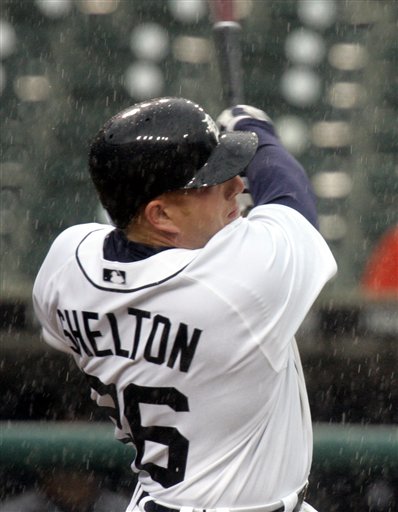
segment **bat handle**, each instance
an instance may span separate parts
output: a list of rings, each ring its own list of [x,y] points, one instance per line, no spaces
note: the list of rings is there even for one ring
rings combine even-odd
[[[213,27],[214,36],[219,62],[219,67],[224,86],[224,100],[231,106],[244,103],[243,81],[241,61],[241,52],[240,39],[241,27],[239,23],[232,21],[221,21],[215,23]]]

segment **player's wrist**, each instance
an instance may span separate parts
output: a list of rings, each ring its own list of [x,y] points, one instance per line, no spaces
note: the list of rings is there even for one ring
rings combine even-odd
[[[238,124],[243,120],[248,119],[248,120],[252,119],[258,121],[266,122],[272,125],[272,121],[268,115],[263,111],[254,107],[247,105],[238,105],[224,110],[218,117],[216,121],[218,126],[221,131],[234,131],[239,129]]]
[[[250,131],[255,132],[258,136],[265,131],[272,134],[272,135],[276,135],[274,125],[270,122],[260,120],[249,117],[242,117],[236,122],[234,127],[234,131]]]

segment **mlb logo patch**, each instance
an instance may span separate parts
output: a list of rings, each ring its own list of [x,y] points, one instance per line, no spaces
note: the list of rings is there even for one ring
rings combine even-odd
[[[121,270],[104,268],[103,271],[103,279],[105,282],[109,282],[115,284],[125,284],[126,282],[126,272],[125,272]]]

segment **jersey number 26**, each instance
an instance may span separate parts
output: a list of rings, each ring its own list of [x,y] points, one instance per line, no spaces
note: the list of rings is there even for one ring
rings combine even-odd
[[[150,426],[142,427],[139,403],[147,404],[166,405],[178,412],[184,412],[189,411],[188,398],[173,387],[153,387],[141,386],[131,383],[123,390],[124,408],[123,414],[129,424],[132,435],[132,440],[136,449],[135,464],[137,468],[148,472],[152,478],[166,488],[173,486],[184,480],[188,454],[189,442],[176,428],[164,426]],[[118,427],[122,429],[120,406],[115,385],[102,383],[97,377],[86,374],[90,385],[100,396],[109,395],[115,404],[114,408],[107,407],[107,414],[114,419]],[[145,441],[150,441],[168,446],[168,460],[167,469],[151,462],[142,463],[145,449]]]

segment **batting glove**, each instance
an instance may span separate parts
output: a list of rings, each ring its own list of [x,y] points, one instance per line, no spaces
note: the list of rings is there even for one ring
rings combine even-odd
[[[256,119],[261,121],[265,121],[272,124],[272,122],[268,115],[263,111],[254,107],[247,105],[237,105],[223,111],[217,118],[216,123],[221,131],[233,131],[236,125],[240,120],[248,118]]]

